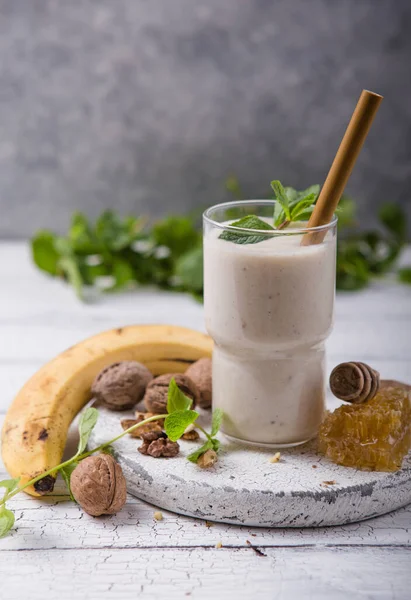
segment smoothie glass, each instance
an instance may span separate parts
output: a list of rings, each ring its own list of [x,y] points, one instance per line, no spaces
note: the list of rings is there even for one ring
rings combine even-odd
[[[211,207],[203,214],[204,234],[204,300],[206,327],[215,343],[213,354],[213,407],[223,409],[222,431],[230,439],[246,444],[275,447],[284,447],[302,444],[316,435],[325,410],[325,341],[332,328],[335,284],[336,217],[326,226],[307,229],[293,227],[273,231],[232,228],[229,224],[251,213],[272,224],[275,200],[250,200],[222,204]],[[301,245],[302,236],[308,232],[322,232],[324,239],[320,244]],[[223,232],[242,236],[242,244],[219,238]],[[255,243],[243,243],[247,239]]]

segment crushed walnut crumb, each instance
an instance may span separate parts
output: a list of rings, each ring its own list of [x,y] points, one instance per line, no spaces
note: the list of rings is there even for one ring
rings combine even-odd
[[[162,521],[163,519],[163,515],[161,511],[156,511],[153,516],[156,521]]]
[[[276,452],[275,455],[270,458],[270,463],[277,463],[279,462],[281,457],[281,453],[280,452]]]
[[[220,541],[216,543],[215,548],[219,549],[222,548],[222,542]]]

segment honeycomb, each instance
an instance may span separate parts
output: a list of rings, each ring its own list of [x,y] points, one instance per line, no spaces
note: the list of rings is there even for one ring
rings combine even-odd
[[[374,398],[363,404],[341,406],[331,413],[327,413],[319,431],[318,442],[318,451],[337,464],[362,470],[383,471],[395,471],[401,468],[403,459],[411,448],[411,393],[399,387],[388,387],[379,391]]]

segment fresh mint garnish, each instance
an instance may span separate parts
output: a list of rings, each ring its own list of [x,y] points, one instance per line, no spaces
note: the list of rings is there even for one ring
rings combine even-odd
[[[78,465],[79,463],[76,461],[72,462],[66,466],[61,468],[59,472],[62,476],[62,477],[66,484],[70,497],[73,502],[75,502],[75,500],[71,490],[71,485],[70,483],[71,475],[74,470]]]
[[[20,478],[12,478],[14,479],[9,479],[0,481],[0,488],[6,488],[6,490],[5,495],[9,494],[12,491],[17,487],[20,480]]]
[[[320,185],[314,185],[302,191],[298,191],[290,187],[284,188],[279,180],[275,180],[271,182],[271,186],[274,193],[276,202],[274,210],[274,226],[278,229],[283,229],[288,226],[291,222],[302,221],[308,220],[312,212],[320,190]]]
[[[222,421],[223,417],[223,413],[222,409],[218,408],[217,408],[213,411],[212,416],[212,425],[211,429],[210,436],[213,437],[217,434],[221,426]]]
[[[218,238],[238,244],[251,244],[258,243],[268,238],[264,235],[251,234],[247,232],[236,232],[225,230]],[[230,227],[240,228],[253,230],[268,231],[273,230],[273,227],[266,222],[253,215],[248,215],[233,223],[230,223]]]
[[[79,427],[79,435],[80,437],[78,446],[77,455],[79,455],[83,453],[87,445],[88,440],[93,429],[97,422],[99,414],[97,409],[90,407],[83,412],[80,420]]]
[[[195,422],[199,415],[200,414],[195,411],[187,409],[185,410],[174,411],[165,418],[164,429],[166,433],[170,440],[174,442],[181,438],[188,426]]]
[[[15,520],[13,512],[6,508],[6,502],[20,492],[48,476],[56,477],[57,473],[60,473],[66,484],[70,497],[74,502],[70,482],[72,473],[81,461],[97,452],[113,454],[113,444],[120,439],[136,429],[156,420],[165,419],[164,430],[171,441],[176,441],[181,438],[188,426],[197,420],[199,413],[190,409],[192,402],[178,387],[173,377],[169,385],[168,396],[168,405],[169,415],[162,414],[154,415],[133,425],[112,439],[89,451],[85,451],[91,432],[96,424],[98,416],[98,410],[92,407],[87,408],[83,413],[79,425],[79,435],[80,439],[77,453],[69,459],[26,482],[19,488],[19,479],[9,479],[0,481],[0,487],[5,489],[4,497],[0,499],[0,537],[4,537],[13,526]],[[221,424],[223,413],[219,408],[213,412],[211,432],[207,433],[202,427],[197,426],[204,434],[207,439],[206,443],[188,457],[189,461],[196,462],[200,456],[210,449],[219,452],[220,442],[215,437]]]
[[[15,521],[14,513],[8,509],[3,505],[0,509],[0,538],[4,537],[10,530],[13,526]]]
[[[207,440],[203,445],[193,452],[187,457],[190,462],[196,463],[201,456],[208,450],[213,450],[218,453],[220,446],[220,441],[215,437],[219,430],[222,422],[223,416],[223,411],[218,408],[213,411],[212,420],[212,425],[210,433],[207,433],[201,426],[197,426],[200,431],[206,436]]]
[[[189,398],[181,391],[173,377],[170,381],[168,391],[167,410],[169,414],[178,411],[184,411],[190,409],[193,401]]]

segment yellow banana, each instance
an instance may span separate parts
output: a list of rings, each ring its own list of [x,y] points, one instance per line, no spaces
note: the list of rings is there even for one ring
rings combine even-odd
[[[132,326],[107,331],[87,339],[70,348],[42,367],[24,386],[17,395],[7,413],[2,432],[2,458],[11,477],[20,477],[22,484],[61,463],[69,426],[75,416],[90,399],[90,387],[97,373],[110,364],[124,360],[133,360],[143,363],[155,374],[182,372],[193,362],[212,353],[212,340],[206,335],[182,327],[158,325]],[[53,488],[54,478],[48,477],[24,491],[38,497]]]

